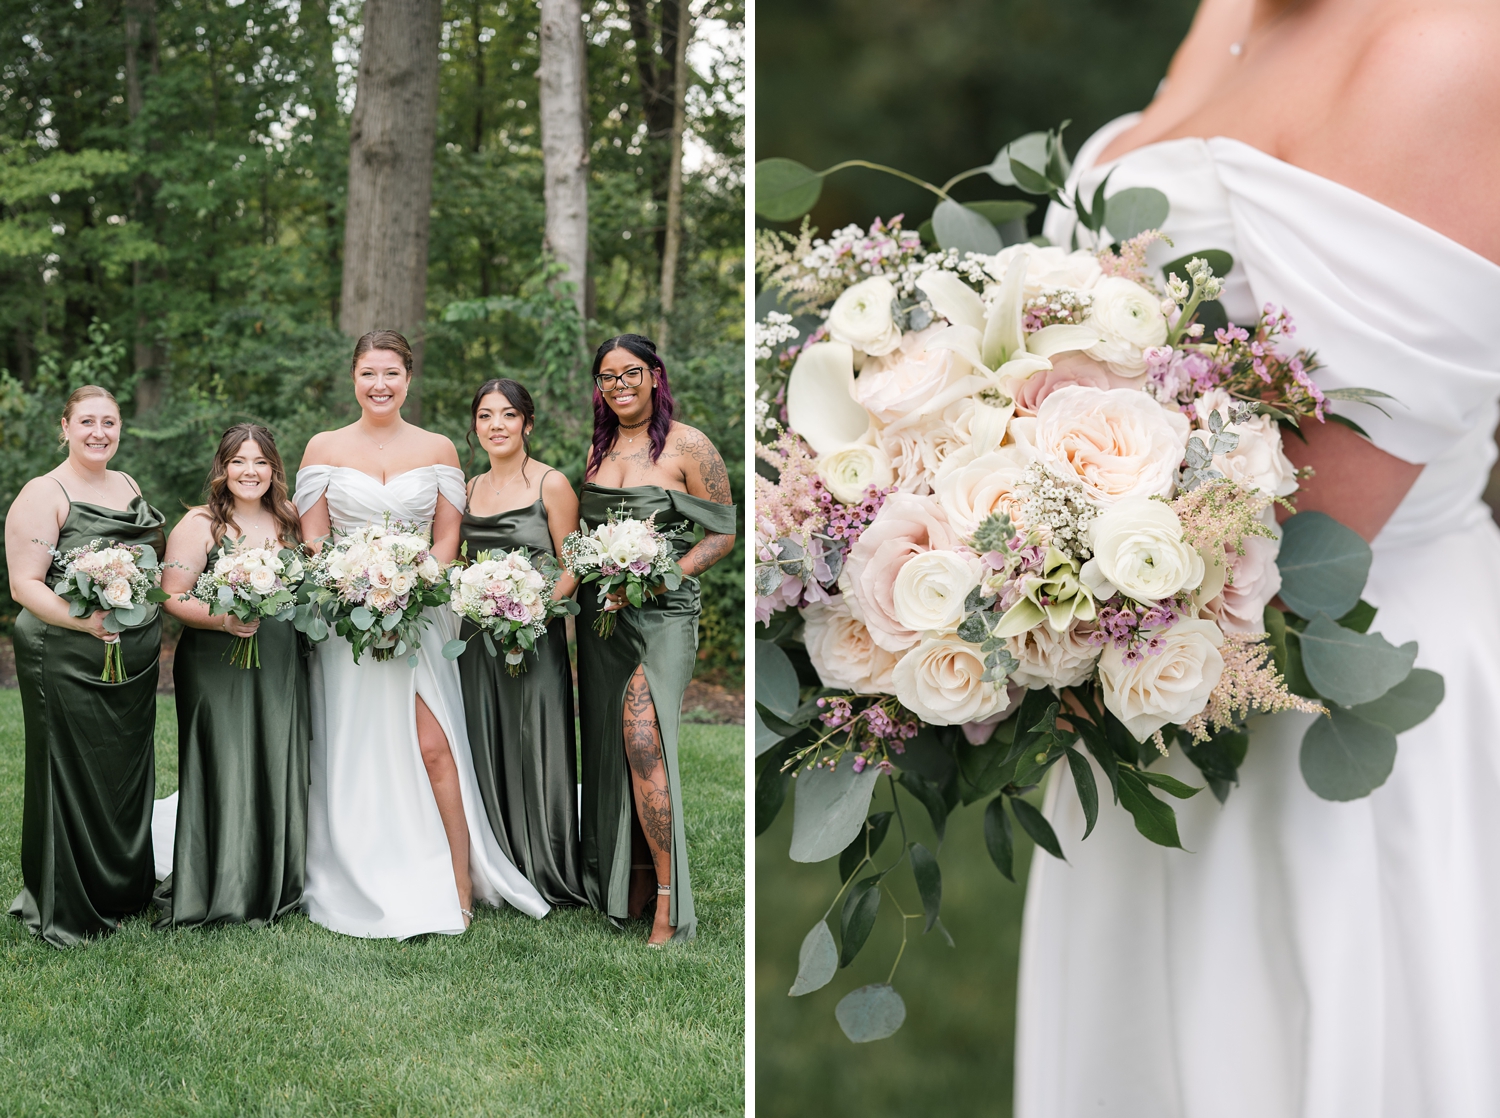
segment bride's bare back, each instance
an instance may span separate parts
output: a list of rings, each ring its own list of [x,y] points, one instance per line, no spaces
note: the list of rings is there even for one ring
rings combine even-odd
[[[1493,205],[1493,184],[1500,175],[1500,72],[1492,64],[1500,45],[1500,7],[1491,0],[1203,0],[1188,36],[1175,56],[1165,87],[1136,125],[1113,140],[1100,159],[1111,160],[1148,143],[1185,137],[1230,137],[1371,198],[1500,264],[1500,209]],[[1345,427],[1308,425],[1306,442],[1285,440],[1289,458],[1316,471],[1299,492],[1298,509],[1325,511],[1372,540],[1417,479],[1422,469],[1377,449]]]

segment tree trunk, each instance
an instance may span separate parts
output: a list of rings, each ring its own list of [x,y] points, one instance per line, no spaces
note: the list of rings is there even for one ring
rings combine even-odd
[[[679,3],[674,71],[675,75],[674,99],[665,229],[661,265],[660,290],[661,318],[658,330],[657,346],[664,351],[669,345],[670,316],[674,308],[678,257],[681,250],[681,208],[683,141],[688,72],[686,50],[692,31],[691,15],[689,3]]]
[[[160,55],[156,32],[155,0],[125,0],[125,64],[127,113],[134,124],[145,107],[141,75],[143,53],[146,67],[153,77],[159,74]],[[151,319],[144,306],[144,288],[148,279],[142,263],[138,260],[132,264],[132,285],[137,307],[134,349],[134,366],[140,376],[134,391],[136,416],[145,415],[160,405],[164,392],[160,369],[167,359],[164,349],[151,334]],[[153,198],[158,185],[152,176],[142,172],[137,175],[134,184],[134,220],[144,225],[150,223]]]
[[[540,61],[540,116],[544,169],[545,247],[564,268],[563,278],[574,285],[573,297],[581,316],[586,314],[587,259],[588,255],[587,182],[588,167],[585,52],[580,0],[541,0]]]
[[[376,329],[400,330],[408,336],[414,351],[414,375],[420,376],[423,358],[426,285],[439,71],[440,0],[366,0],[356,99],[350,125],[350,155],[339,328],[351,337]],[[407,411],[412,421],[420,421],[420,392],[414,390]]]
[[[677,35],[681,17],[679,12],[680,0],[661,0],[655,6],[659,13],[659,24],[651,18],[652,0],[628,0],[629,17],[641,90],[642,110],[647,128],[645,155],[646,174],[658,216],[654,231],[654,243],[659,262],[665,255],[665,209],[668,193],[669,161],[666,150],[670,142],[674,110],[674,92],[676,84]]]

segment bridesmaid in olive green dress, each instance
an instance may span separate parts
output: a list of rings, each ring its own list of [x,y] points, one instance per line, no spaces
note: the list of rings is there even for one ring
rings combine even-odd
[[[599,525],[613,508],[639,520],[655,513],[658,528],[701,526],[705,534],[695,545],[679,538],[675,549],[685,577],[677,590],[660,591],[640,608],[629,607],[618,592],[601,605],[594,587],[582,588],[577,631],[582,740],[584,881],[590,902],[615,919],[643,914],[655,883],[656,903],[649,945],[692,938],[696,924],[689,874],[678,759],[678,736],[682,699],[695,664],[700,606],[697,576],[729,553],[735,541],[736,519],[723,459],[704,434],[672,419],[673,407],[665,369],[651,341],[635,334],[606,340],[593,360],[595,431],[579,510],[586,529]],[[591,628],[599,610],[620,610],[613,635],[600,639]]]
[[[486,813],[500,847],[550,905],[587,905],[582,883],[579,847],[573,689],[564,620],[552,621],[546,637],[526,659],[526,670],[513,678],[476,638],[458,659],[469,741]],[[529,457],[529,438],[535,416],[532,398],[523,386],[511,379],[491,379],[480,386],[473,399],[471,432],[489,457],[491,469],[470,481],[468,504],[461,522],[461,537],[470,560],[483,551],[526,549],[535,563],[539,556],[557,557],[563,539],[578,526],[577,498],[563,474]],[[577,580],[564,570],[553,594],[559,600],[572,595]],[[461,636],[471,638],[476,630],[466,621]]]
[[[179,782],[171,872],[156,895],[163,912],[158,929],[220,923],[260,924],[274,920],[299,905],[304,885],[310,720],[307,668],[293,623],[269,618],[246,623],[228,614],[210,615],[208,605],[186,595],[222,547],[296,547],[300,542],[299,520],[288,497],[284,467],[269,430],[246,422],[225,431],[207,477],[207,504],[189,511],[170,536],[162,588],[175,595],[165,608],[185,626],[173,663],[179,731]],[[257,634],[259,666],[241,668],[230,662],[235,640]]]
[[[69,456],[59,467],[25,484],[6,516],[5,537],[11,595],[23,608],[14,628],[14,651],[23,707],[26,759],[21,854],[24,887],[10,911],[47,942],[62,948],[118,929],[121,919],[142,911],[150,902],[154,879],[150,824],[154,786],[154,736],[161,618],[153,605],[148,623],[119,634],[126,680],[112,684],[100,680],[109,635],[98,610],[85,618],[70,617],[68,604],[50,588],[63,574],[47,548],[65,552],[101,539],[163,551],[162,515],[145,501],[130,476],[106,468],[120,441],[120,411],[112,394],[97,386],[82,386],[69,395],[61,421],[61,437]]]

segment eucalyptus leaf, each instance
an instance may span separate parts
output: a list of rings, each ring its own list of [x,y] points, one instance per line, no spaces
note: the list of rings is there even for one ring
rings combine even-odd
[[[999,232],[987,218],[971,209],[950,199],[945,199],[939,202],[932,215],[934,234],[941,248],[988,255],[998,253],[1004,245]]]
[[[878,912],[880,901],[880,875],[873,875],[855,883],[845,900],[841,915],[841,934],[842,944],[839,961],[840,967],[846,967],[852,962],[867,940]]]
[[[799,707],[800,687],[795,668],[786,653],[777,644],[758,639],[755,643],[756,701],[784,718],[790,718]]]
[[[795,779],[794,817],[790,853],[791,860],[799,862],[819,862],[838,855],[859,831],[866,816],[879,772],[876,766],[868,765],[859,773],[854,773],[854,758],[847,753],[835,770],[822,764],[801,773]]]
[[[1368,577],[1372,556],[1369,545],[1353,531],[1321,512],[1310,511],[1297,514],[1285,521],[1277,563],[1282,579],[1280,598],[1297,614],[1309,620],[1321,611],[1331,617],[1340,617],[1350,612],[1358,602]]]
[[[760,704],[756,704],[756,708],[753,712],[755,740],[755,755],[759,757],[784,739],[785,735],[779,733],[767,726],[761,719],[760,710],[765,708]]]
[[[923,934],[932,929],[940,913],[942,888],[940,867],[934,854],[919,842],[913,842],[909,849],[913,874],[922,903],[926,921]]]
[[[1300,767],[1308,787],[1321,798],[1333,801],[1347,801],[1362,798],[1384,783],[1392,770],[1397,752],[1396,736],[1388,727],[1371,722],[1350,711],[1334,706],[1328,716],[1316,719],[1304,734],[1300,754]]]
[[[1393,646],[1378,634],[1359,633],[1341,626],[1321,612],[1309,622],[1300,639],[1304,671],[1309,681],[1323,698],[1346,707],[1369,703],[1381,696],[1410,675],[1418,649],[1416,641],[1399,647]]]
[[[755,209],[759,215],[771,221],[792,221],[806,214],[817,202],[821,194],[824,177],[799,162],[784,158],[772,158],[758,162],[755,167]]]
[[[361,606],[356,606],[348,616],[353,625],[361,631],[368,631],[374,623],[375,618],[368,608]]]
[[[805,936],[799,952],[799,968],[794,983],[788,992],[788,996],[796,997],[818,990],[832,980],[838,970],[838,954],[834,939],[826,921],[820,920]]]
[[[1013,160],[1033,169],[1039,174],[1044,173],[1048,152],[1048,134],[1040,131],[1026,134],[1003,146],[986,170],[993,180],[1002,185],[1014,187],[1018,185],[1012,169]]]
[[[446,642],[442,649],[442,654],[446,659],[455,660],[459,658],[467,647],[467,642],[461,639],[456,638]]]
[[[1149,230],[1163,228],[1170,211],[1170,202],[1164,192],[1151,187],[1132,187],[1120,191],[1106,199],[1103,223],[1116,241],[1123,242]]]
[[[1442,675],[1431,670],[1414,668],[1406,678],[1375,700],[1352,707],[1350,712],[1369,722],[1384,726],[1397,735],[1425,721],[1441,703],[1445,696],[1445,684]]]
[[[844,997],[836,1006],[835,1015],[844,1033],[852,1042],[863,1043],[887,1038],[899,1030],[905,1019],[906,1011],[904,1003],[899,994],[889,984],[875,984],[858,988]]]

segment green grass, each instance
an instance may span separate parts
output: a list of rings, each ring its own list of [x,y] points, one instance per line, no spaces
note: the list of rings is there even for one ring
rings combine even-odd
[[[886,981],[900,944],[900,922],[885,899],[873,933],[858,957],[823,990],[789,999],[802,937],[817,923],[838,889],[837,861],[799,865],[788,860],[792,810],[790,800],[773,826],[756,840],[756,1104],[761,1118],[879,1118],[883,1116],[982,1115],[1006,1118],[1011,1114],[1014,1010],[1024,873],[1030,863],[1031,845],[1017,828],[1017,886],[1003,880],[984,851],[981,804],[961,809],[950,818],[939,859],[943,875],[942,919],[957,945],[950,949],[937,931],[923,937],[920,922],[910,924],[910,941],[893,982],[909,1010],[905,1025],[890,1039],[855,1046],[844,1037],[833,1015],[837,1001],[856,986]],[[914,840],[936,847],[926,814],[903,794],[903,809]],[[922,912],[909,872],[904,866],[891,878],[905,912]],[[880,855],[883,865],[898,852],[899,833],[893,828]],[[838,910],[833,911],[829,923],[837,935]],[[883,783],[878,799],[889,800]]]
[[[0,918],[0,1115],[705,1115],[743,1111],[743,729],[687,725],[682,734],[684,793],[699,923],[698,939],[678,949],[647,950],[644,923],[622,935],[591,911],[560,910],[539,922],[510,910],[483,910],[467,935],[405,942],[359,940],[332,934],[297,914],[272,927],[154,932],[142,917],[100,942],[61,952],[31,938],[16,919]],[[18,892],[23,756],[19,693],[0,691],[0,895],[6,902]],[[175,717],[170,697],[161,699],[158,724],[158,795],[176,788]]]

